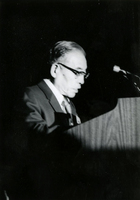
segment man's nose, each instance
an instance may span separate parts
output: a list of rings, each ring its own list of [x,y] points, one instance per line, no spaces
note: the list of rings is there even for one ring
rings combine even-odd
[[[78,78],[78,82],[81,84],[84,84],[85,80],[84,75],[80,75]]]

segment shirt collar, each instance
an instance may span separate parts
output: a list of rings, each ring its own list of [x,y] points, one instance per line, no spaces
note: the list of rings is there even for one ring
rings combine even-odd
[[[45,82],[52,91],[58,101],[61,106],[62,104],[62,103],[64,99],[63,95],[59,92],[59,91],[50,80],[51,79],[44,79]]]

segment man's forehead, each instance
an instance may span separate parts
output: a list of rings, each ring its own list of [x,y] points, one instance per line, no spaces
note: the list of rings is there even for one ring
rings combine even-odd
[[[75,49],[70,51],[66,53],[65,53],[64,57],[67,57],[65,58],[70,57],[68,58],[73,57],[77,57],[77,55],[79,55],[85,57],[85,56],[82,51],[78,50],[79,49]]]
[[[82,69],[86,69],[87,67],[87,62],[85,57],[83,53],[79,50],[75,50],[70,52],[69,52],[66,54],[65,55],[63,58],[63,61],[72,68],[82,70]]]

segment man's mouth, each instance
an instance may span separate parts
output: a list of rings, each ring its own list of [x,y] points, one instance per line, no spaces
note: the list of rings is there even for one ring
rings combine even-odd
[[[74,89],[76,88],[72,89],[75,93],[78,93],[78,90],[81,88]]]

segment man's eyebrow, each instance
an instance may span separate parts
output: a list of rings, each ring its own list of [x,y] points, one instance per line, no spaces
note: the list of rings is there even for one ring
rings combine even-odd
[[[75,70],[80,70],[84,72],[86,71],[84,70],[80,67],[76,67],[78,68],[75,68]]]

